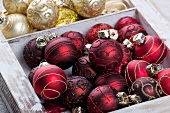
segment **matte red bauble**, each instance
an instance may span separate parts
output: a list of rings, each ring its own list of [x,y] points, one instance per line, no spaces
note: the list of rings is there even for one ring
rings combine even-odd
[[[128,85],[126,81],[122,75],[114,73],[105,73],[101,75],[99,75],[99,76],[95,81],[95,86],[108,85],[115,89],[119,92],[126,92],[128,88]]]
[[[36,71],[33,78],[33,85],[35,92],[39,95],[44,99],[48,100],[55,99],[61,96],[67,89],[67,81],[66,76],[63,70],[57,66],[53,65],[45,65],[47,66],[43,66],[36,70]]]
[[[158,98],[164,96],[163,91],[162,93],[162,89],[160,85],[157,81],[152,78],[148,77],[143,77],[145,78],[139,78],[135,80],[132,84],[130,88],[130,94],[135,94],[141,97],[142,101],[142,102]]]
[[[76,107],[78,105],[84,104],[85,100],[86,102],[87,97],[91,91],[92,89],[92,85],[85,77],[79,76],[71,76],[73,77],[69,77],[67,81],[68,85],[68,89],[67,90],[64,94],[62,98],[63,100],[63,104],[70,108],[72,107]]]
[[[104,23],[98,23],[100,24],[96,24],[90,28],[87,34],[87,37],[86,37],[88,41],[89,44],[91,44],[96,40],[98,39],[98,32],[102,30],[114,29],[113,28],[113,27],[108,24]]]
[[[76,62],[78,54],[77,50],[75,46],[72,41],[68,38],[60,37],[52,39],[46,46],[45,49],[44,57],[45,56],[46,61],[50,63],[51,64],[57,65],[58,66],[63,69],[67,69],[69,68]]]
[[[119,19],[115,26],[115,29],[118,30],[119,30],[125,26],[132,24],[139,24],[139,23],[135,18],[127,16],[124,17],[120,18],[122,19]]]
[[[128,25],[122,28],[118,31],[119,36],[118,41],[121,43],[126,39],[132,40],[130,39],[135,35],[139,33],[142,33],[146,35],[147,34],[145,30],[142,25],[136,24],[131,24],[129,25]]]

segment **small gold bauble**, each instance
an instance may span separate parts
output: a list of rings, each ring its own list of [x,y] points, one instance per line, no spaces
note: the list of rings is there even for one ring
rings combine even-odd
[[[27,17],[29,21],[33,26],[33,27],[37,29],[42,30],[54,27],[56,24],[58,17],[58,8],[56,6],[55,2],[52,0],[33,0],[30,4],[27,10]]]
[[[5,9],[6,9],[8,13],[17,13],[26,14],[27,9],[29,5],[32,0],[3,0],[3,5]]]

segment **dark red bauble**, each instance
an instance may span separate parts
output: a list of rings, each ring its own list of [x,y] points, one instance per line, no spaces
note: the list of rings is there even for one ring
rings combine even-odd
[[[128,16],[124,16],[126,17],[121,17],[123,18],[119,19],[115,26],[115,29],[119,31],[119,30],[125,26],[132,24],[139,24],[139,23],[135,18]]]
[[[61,96],[67,89],[67,79],[65,74],[63,70],[57,66],[53,65],[45,65],[47,66],[43,66],[36,70],[36,71],[33,77],[33,85],[35,92],[39,95],[44,99],[49,100],[55,99]]]
[[[126,81],[122,75],[114,73],[105,73],[101,75],[99,75],[99,76],[95,81],[95,86],[108,85],[115,89],[119,92],[126,92],[128,88],[128,85]]]
[[[62,37],[66,37],[71,39],[76,47],[78,52],[79,56],[83,56],[82,55],[84,51],[84,46],[86,45],[87,41],[85,36],[79,32],[73,31],[68,31],[70,32],[66,32],[61,35]]]
[[[162,63],[167,54],[167,47],[164,43],[159,37],[153,36],[145,36],[145,42],[144,44],[135,46],[135,55],[137,59],[141,59],[146,61],[150,63],[155,63],[157,64]]]
[[[131,24],[126,26],[125,26],[118,31],[119,37],[117,40],[121,43],[126,39],[133,40],[131,38],[135,35],[139,33],[143,33],[145,36],[147,34],[145,30],[142,25],[136,24]]]
[[[130,88],[130,94],[135,94],[141,97],[142,101],[142,102],[147,101],[158,98],[164,96],[163,91],[162,93],[162,89],[160,85],[157,81],[152,78],[148,77],[143,77],[145,78],[139,78],[135,80],[132,84]]]
[[[50,63],[51,64],[53,64],[58,66],[63,69],[67,69],[71,67],[76,61],[78,56],[78,53],[76,48],[72,41],[68,38],[60,37],[52,39],[46,46],[45,49],[44,57],[45,56],[46,61]]]
[[[125,69],[125,78],[128,83],[131,84],[138,78],[147,77],[149,77],[149,75],[146,69],[147,66],[151,64],[146,61],[142,60],[131,60],[133,61],[129,62]]]
[[[162,88],[163,93],[167,95],[170,95],[170,68],[165,68],[167,69],[164,69],[158,73],[158,74],[155,78],[155,80],[157,80],[161,86]]]
[[[114,29],[113,28],[111,25],[104,23],[98,23],[100,24],[96,24],[90,28],[87,34],[87,37],[86,37],[88,41],[89,44],[91,44],[98,39],[98,32],[102,30]]]
[[[96,77],[96,72],[92,69],[91,64],[89,60],[89,57],[87,56],[82,56],[84,57],[80,57],[77,62],[73,65],[72,71],[72,75],[75,76],[83,76],[87,79],[91,81],[95,81],[94,80]]]
[[[121,66],[123,58],[123,53],[122,49],[121,44],[116,41],[113,39],[99,39],[95,41],[90,48],[89,53],[89,59],[94,68],[97,72],[104,72],[108,71],[115,72],[120,72],[121,68]]]
[[[117,109],[118,107],[119,109],[119,102],[117,97],[116,96],[117,92],[118,91],[112,88],[108,85],[101,85],[103,86],[99,86],[92,90],[92,91],[89,95],[87,101],[87,108],[89,112],[90,113],[106,113]]]
[[[69,77],[67,81],[68,85],[68,89],[67,90],[64,94],[62,98],[63,102],[63,104],[70,108],[73,107],[75,107],[82,104],[86,104],[83,102],[86,102],[87,97],[93,88],[92,89],[92,85],[85,77],[79,76],[71,76],[73,77]]]

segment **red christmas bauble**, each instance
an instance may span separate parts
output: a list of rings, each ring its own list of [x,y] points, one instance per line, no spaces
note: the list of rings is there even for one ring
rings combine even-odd
[[[139,33],[142,33],[146,35],[147,34],[145,30],[142,25],[136,24],[132,24],[125,26],[118,31],[119,37],[117,40],[121,43],[126,39],[132,40],[130,39],[135,35]]]
[[[96,85],[94,86],[108,85],[115,89],[119,92],[126,92],[128,88],[128,85],[126,81],[122,75],[114,73],[103,73],[102,75],[98,75],[100,76],[96,79],[94,84]]]
[[[145,36],[145,43],[141,45],[136,45],[135,48],[135,55],[137,59],[141,59],[146,61],[150,63],[155,63],[157,64],[162,63],[167,54],[167,48],[163,41],[158,37],[154,36]]]
[[[164,96],[163,91],[162,93],[162,89],[160,85],[157,81],[152,78],[148,77],[143,77],[145,78],[139,78],[135,80],[132,84],[130,88],[130,94],[135,94],[141,97],[142,101],[142,102],[158,98]]]
[[[149,77],[149,75],[147,71],[146,72],[146,67],[151,63],[146,62],[148,61],[140,60],[131,60],[133,61],[129,62],[125,69],[125,78],[128,83],[131,84],[138,78],[147,77]]]
[[[139,23],[135,18],[128,16],[124,16],[126,17],[121,17],[123,18],[119,19],[115,26],[115,29],[119,31],[119,30],[125,26],[132,24],[139,24]]]
[[[47,66],[43,66],[36,70],[36,71],[33,77],[33,85],[35,92],[39,95],[44,99],[49,100],[55,99],[61,96],[67,89],[67,79],[65,74],[63,70],[57,66],[53,65],[45,65]]]
[[[87,101],[87,108],[89,112],[90,113],[106,113],[117,109],[118,107],[119,109],[119,102],[117,96],[116,98],[117,90],[114,89],[107,85],[101,85],[103,86],[99,86],[92,90],[92,91],[89,95]]]
[[[82,34],[80,32],[72,31],[68,31],[70,32],[66,32],[61,35],[62,37],[66,37],[71,39],[76,47],[78,52],[79,56],[82,56],[84,49],[84,47],[87,42],[86,37]]]
[[[104,23],[98,23],[100,24],[96,24],[90,28],[87,34],[87,37],[86,37],[88,41],[89,44],[91,44],[96,40],[98,39],[98,32],[102,30],[113,29],[113,27],[108,24]]]
[[[84,104],[84,102],[86,102],[87,97],[91,91],[92,89],[92,85],[85,77],[79,76],[71,76],[73,77],[69,77],[67,81],[68,85],[68,89],[67,90],[64,94],[62,98],[63,100],[63,104],[70,108],[73,107],[75,107],[79,105]]]
[[[92,69],[91,64],[89,60],[89,57],[87,56],[82,56],[84,57],[80,57],[77,62],[73,65],[72,71],[72,75],[75,76],[83,76],[87,79],[91,81],[95,81],[94,80],[96,77],[96,72]]]
[[[51,64],[57,65],[58,66],[63,69],[67,69],[69,68],[76,62],[78,54],[77,50],[75,46],[72,41],[68,38],[60,37],[52,39],[46,46],[45,49],[44,57],[45,56],[46,61],[50,63]]]

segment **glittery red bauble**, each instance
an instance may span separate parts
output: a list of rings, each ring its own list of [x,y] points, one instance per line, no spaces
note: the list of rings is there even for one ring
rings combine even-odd
[[[125,26],[132,24],[139,24],[139,23],[135,18],[127,16],[124,17],[120,18],[122,19],[119,19],[115,26],[115,29],[118,30],[119,30]]]
[[[23,51],[23,57],[27,65],[31,68],[33,68],[39,65],[42,60],[43,60],[44,56],[44,50],[41,50],[36,47],[36,39],[33,39],[29,41],[26,45]]]
[[[126,39],[132,40],[130,39],[135,35],[139,33],[142,33],[146,35],[147,34],[145,30],[142,25],[136,24],[132,24],[125,26],[118,31],[119,36],[118,41],[121,43]]]
[[[145,42],[144,44],[135,46],[135,55],[137,59],[141,59],[146,61],[150,63],[156,63],[158,64],[162,62],[166,56],[167,54],[167,48],[163,41],[158,37],[154,36],[144,36],[146,37]]]
[[[98,31],[110,29],[113,29],[113,27],[108,24],[104,23],[98,23],[100,24],[96,24],[90,28],[87,34],[87,39],[89,44],[91,44],[96,40],[98,39]]]
[[[164,96],[163,92],[162,91],[160,84],[155,80],[153,78],[147,77],[143,77],[145,78],[139,78],[135,80],[132,84],[130,88],[130,94],[135,94],[141,97],[142,101],[142,102],[150,100]]]
[[[130,61],[126,67],[125,72],[125,77],[126,81],[130,84],[134,82],[137,78],[148,77],[149,77],[148,72],[147,74],[146,67],[151,63],[146,62],[148,61],[140,60],[132,60],[131,63]]]
[[[117,109],[118,107],[119,109],[119,102],[117,96],[116,98],[117,91],[109,86],[107,85],[101,85],[103,86],[99,86],[92,90],[92,91],[89,95],[87,101],[87,106],[89,113],[106,113]]]
[[[43,98],[48,100],[55,99],[59,97],[66,91],[67,87],[67,81],[66,76],[63,70],[57,66],[53,65],[45,65],[47,66],[43,66],[36,70],[36,71],[33,78],[33,85],[35,92]]]
[[[99,76],[95,81],[95,86],[108,85],[115,89],[119,92],[126,92],[128,88],[128,85],[126,81],[122,75],[114,73],[105,73],[101,75],[99,75]]]
[[[84,49],[85,44],[86,46],[87,41],[85,36],[79,32],[73,31],[68,31],[70,32],[66,32],[61,35],[62,37],[66,37],[71,39],[76,47],[78,52],[79,56],[82,56]]]
[[[58,66],[63,69],[68,69],[70,67],[76,62],[77,58],[78,55],[77,50],[75,46],[72,41],[68,38],[60,37],[52,39],[46,46],[45,49],[44,57],[45,56],[46,61],[50,63],[51,64],[57,65]]]
[[[77,105],[84,104],[84,102],[86,102],[87,97],[91,91],[92,89],[92,85],[85,77],[79,76],[71,76],[73,77],[69,77],[67,81],[68,85],[68,89],[67,90],[64,94],[62,98],[63,100],[63,104],[70,108],[72,107],[76,107]]]
[[[93,66],[96,71],[97,69],[97,72],[104,72],[108,71],[115,72],[119,72],[120,70],[123,58],[123,53],[122,49],[121,44],[116,41],[113,39],[99,39],[95,41],[90,48],[89,53],[89,59]]]
[[[164,69],[158,73],[158,74],[155,78],[155,80],[157,80],[161,86],[164,93],[164,94],[169,95],[170,95],[170,68],[165,68],[167,69]]]
[[[87,56],[82,56],[84,57],[80,57],[77,62],[73,65],[72,71],[72,75],[75,76],[83,76],[87,79],[91,81],[95,81],[94,80],[96,77],[96,72],[92,69],[91,64],[89,60],[89,57]]]

